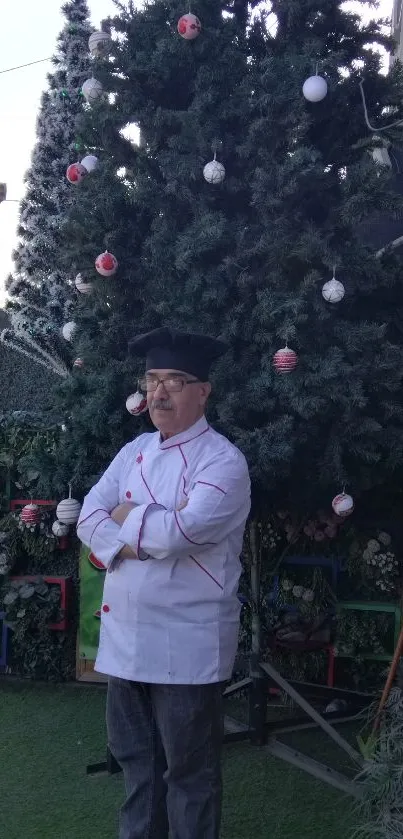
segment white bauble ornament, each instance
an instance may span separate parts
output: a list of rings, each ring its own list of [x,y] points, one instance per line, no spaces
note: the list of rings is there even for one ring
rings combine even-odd
[[[85,169],[87,173],[94,171],[98,165],[99,162],[97,156],[89,154],[82,158],[81,162],[81,166]]]
[[[90,35],[88,43],[90,53],[93,57],[100,58],[105,56],[109,53],[112,43],[112,39],[109,33],[101,31],[96,31]]]
[[[347,517],[353,512],[354,508],[354,503],[353,499],[350,495],[343,492],[333,498],[332,507],[335,513],[340,517]]]
[[[64,338],[67,342],[72,340],[77,328],[77,324],[73,321],[69,321],[64,324],[62,328],[62,334]]]
[[[70,493],[69,497],[59,502],[56,509],[56,515],[58,520],[64,524],[69,525],[76,523],[78,521],[81,509],[81,505],[79,501],[72,498]]]
[[[203,175],[206,181],[211,184],[218,184],[222,183],[225,177],[225,167],[215,159],[205,164],[203,171]]]
[[[98,273],[105,277],[109,277],[115,274],[118,267],[118,262],[115,256],[107,251],[99,255],[95,261],[95,267]]]
[[[80,182],[87,174],[87,170],[80,162],[76,162],[70,165],[69,165],[66,171],[66,177],[69,183],[75,184]]]
[[[101,83],[93,77],[84,82],[82,86],[82,93],[87,103],[91,104],[98,100],[102,95],[103,91],[103,87]]]
[[[137,416],[147,411],[147,399],[141,392],[137,391],[136,393],[129,395],[126,401],[126,408],[131,415]]]
[[[274,354],[273,359],[273,365],[276,371],[282,374],[292,372],[296,367],[298,363],[298,357],[296,353],[291,349],[286,346],[286,347],[280,349]]]
[[[324,284],[322,290],[322,294],[324,298],[327,302],[334,303],[340,302],[343,298],[345,294],[344,284],[334,278]]]
[[[24,506],[21,511],[20,515],[20,519],[25,526],[34,525],[38,524],[41,518],[41,513],[38,505],[30,503]]]
[[[82,294],[90,294],[93,290],[93,283],[85,282],[80,272],[75,279],[75,286],[78,292]]]
[[[321,76],[315,75],[306,79],[302,89],[304,97],[309,101],[315,103],[324,99],[327,93],[328,86],[326,80]]]
[[[52,534],[59,538],[63,537],[67,535],[69,531],[69,525],[65,524],[58,520],[57,520],[53,522],[52,527]]]
[[[82,368],[84,367],[84,363],[83,359],[77,357],[73,363],[73,367],[76,368]]]
[[[198,37],[201,31],[201,23],[197,16],[189,12],[180,17],[177,26],[177,31],[184,39],[188,40],[192,40]]]

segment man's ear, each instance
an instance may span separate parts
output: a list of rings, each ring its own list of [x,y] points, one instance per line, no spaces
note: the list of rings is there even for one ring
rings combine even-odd
[[[200,391],[201,401],[201,405],[205,405],[210,394],[212,389],[211,383],[210,382],[206,382],[201,384]]]

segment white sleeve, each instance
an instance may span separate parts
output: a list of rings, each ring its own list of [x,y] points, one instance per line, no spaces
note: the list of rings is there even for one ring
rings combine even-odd
[[[189,493],[187,506],[179,512],[166,509],[156,504],[141,505],[130,512],[121,528],[119,536],[120,541],[131,546],[139,556],[146,555],[156,559],[163,559],[171,555],[176,557],[187,555],[193,551],[198,553],[208,550],[225,539],[231,531],[245,523],[250,510],[250,479],[245,458],[240,454],[207,467],[199,472]]]
[[[120,526],[111,519],[110,513],[119,503],[119,477],[125,461],[125,446],[119,452],[96,484],[85,497],[77,526],[77,534],[79,539],[90,548],[97,558],[107,568],[123,546],[120,535]]]

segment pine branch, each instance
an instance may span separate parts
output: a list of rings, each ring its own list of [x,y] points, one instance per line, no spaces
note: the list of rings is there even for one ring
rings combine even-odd
[[[30,358],[37,363],[51,370],[60,376],[64,378],[69,375],[69,371],[66,365],[60,360],[55,359],[27,334],[21,329],[20,333],[15,330],[14,337],[24,342],[43,357],[39,359],[33,352],[25,348],[8,337],[10,330],[4,329],[0,336],[0,341],[8,347],[16,350],[22,354]]]

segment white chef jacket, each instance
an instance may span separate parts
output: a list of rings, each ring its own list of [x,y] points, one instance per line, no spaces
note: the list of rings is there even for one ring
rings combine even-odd
[[[243,535],[250,508],[250,482],[246,461],[242,453],[223,436],[212,429],[204,416],[187,430],[163,441],[159,432],[142,434],[121,449],[101,478],[85,497],[77,528],[78,536],[108,569],[105,579],[101,616],[100,641],[95,670],[125,679],[150,683],[195,684],[212,683],[230,678],[237,649],[240,606],[237,596]],[[114,523],[109,514],[115,506],[129,500],[138,506],[130,512],[122,526]],[[125,543],[134,548],[138,556],[148,556],[146,560],[113,560]],[[184,509],[176,511],[183,500],[189,501]]]

